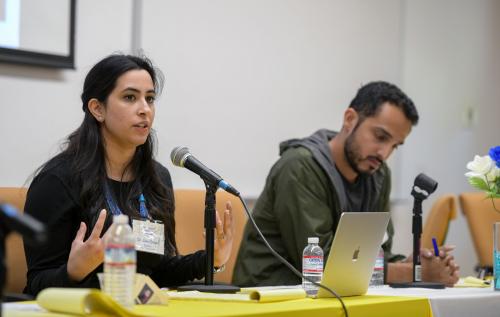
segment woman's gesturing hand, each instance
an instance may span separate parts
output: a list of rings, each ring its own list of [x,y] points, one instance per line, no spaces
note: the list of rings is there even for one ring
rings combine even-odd
[[[80,227],[76,234],[75,238],[72,243],[67,265],[67,270],[69,278],[74,281],[78,282],[84,279],[85,277],[102,263],[104,259],[104,236],[100,238],[106,217],[106,211],[104,208],[100,213],[97,221],[89,237],[86,241],[83,241],[87,228],[85,223],[81,222]]]

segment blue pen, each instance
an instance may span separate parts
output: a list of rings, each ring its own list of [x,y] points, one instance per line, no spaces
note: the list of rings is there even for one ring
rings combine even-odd
[[[437,243],[436,238],[432,238],[432,240],[434,251],[435,256],[439,256],[439,251]]]

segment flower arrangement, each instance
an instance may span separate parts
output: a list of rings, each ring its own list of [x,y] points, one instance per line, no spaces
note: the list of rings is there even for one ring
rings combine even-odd
[[[482,190],[486,193],[486,197],[491,199],[495,210],[500,212],[496,207],[493,198],[500,198],[500,146],[490,148],[489,155],[481,156],[476,155],[473,160],[467,164],[467,169],[471,170],[464,175],[468,178],[468,182],[475,188]]]

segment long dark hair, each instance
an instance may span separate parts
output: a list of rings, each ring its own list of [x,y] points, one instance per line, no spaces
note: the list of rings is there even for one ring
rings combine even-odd
[[[85,79],[81,97],[83,110],[85,115],[80,127],[68,136],[65,147],[59,157],[68,160],[71,164],[72,174],[76,176],[75,181],[80,189],[79,196],[79,201],[84,211],[90,212],[88,221],[92,226],[100,209],[106,207],[103,185],[107,182],[107,175],[105,165],[105,150],[101,133],[99,123],[90,112],[87,105],[90,100],[95,98],[105,105],[108,97],[115,87],[119,77],[130,70],[146,70],[150,75],[153,81],[155,92],[160,93],[163,83],[163,76],[160,71],[156,69],[148,58],[128,55],[115,54],[107,57],[100,61],[90,70]],[[156,138],[153,130],[144,144],[138,146],[132,159],[126,169],[133,173],[134,179],[129,183],[124,195],[117,195],[118,204],[122,206],[122,212],[130,216],[137,216],[138,205],[137,199],[142,192],[146,198],[149,213],[154,219],[163,221],[165,228],[165,242],[166,254],[177,254],[175,239],[174,205],[172,188],[167,188],[161,180],[154,158],[156,144]]]

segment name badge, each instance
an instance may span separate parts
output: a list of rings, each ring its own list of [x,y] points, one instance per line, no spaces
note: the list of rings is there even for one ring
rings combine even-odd
[[[133,229],[133,233],[135,237],[135,250],[140,251],[157,254],[164,255],[164,243],[165,239],[164,232],[164,225],[159,221],[153,221],[133,219],[132,224]]]

